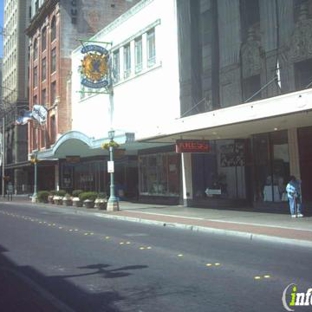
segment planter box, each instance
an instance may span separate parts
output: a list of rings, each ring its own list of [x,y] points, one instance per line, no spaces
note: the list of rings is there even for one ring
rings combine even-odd
[[[88,199],[83,202],[84,207],[89,208],[94,208],[94,204],[95,204],[93,200],[88,200]]]
[[[63,205],[68,206],[72,206],[73,202],[72,203],[72,199],[64,199],[62,200],[63,204]]]
[[[107,200],[105,199],[97,199],[96,198],[94,207],[99,209],[102,210],[106,210],[107,206]]]
[[[78,207],[82,207],[83,206],[83,202],[79,200],[73,200],[72,203],[73,206]]]

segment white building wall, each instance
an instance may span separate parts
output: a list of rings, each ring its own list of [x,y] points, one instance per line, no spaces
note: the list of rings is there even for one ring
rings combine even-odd
[[[111,51],[120,48],[120,67],[123,68],[123,45],[131,43],[131,57],[134,58],[134,40],[137,36],[142,35],[143,41],[143,70],[135,75],[133,65],[130,77],[123,79],[123,73],[121,69],[120,80],[114,86],[113,104],[110,99],[109,95],[86,95],[81,101],[81,91],[79,68],[82,59],[81,46],[72,52],[72,120],[73,130],[80,131],[91,137],[99,138],[107,136],[108,130],[112,127],[116,130],[138,133],[142,137],[148,129],[157,129],[157,125],[162,124],[178,118],[180,113],[179,93],[177,36],[176,5],[174,0],[148,0],[142,1],[104,29],[91,39],[100,42],[112,42]],[[155,26],[156,56],[156,63],[151,67],[147,67],[146,52],[146,32]],[[113,107],[113,124],[110,123],[111,103]]]

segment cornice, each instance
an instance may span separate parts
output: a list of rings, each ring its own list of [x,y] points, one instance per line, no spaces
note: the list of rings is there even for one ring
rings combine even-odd
[[[38,28],[38,26],[42,25],[45,19],[54,9],[57,3],[61,1],[59,0],[48,0],[43,3],[43,4],[39,9],[36,15],[32,18],[28,27],[25,32],[30,37],[32,37]]]

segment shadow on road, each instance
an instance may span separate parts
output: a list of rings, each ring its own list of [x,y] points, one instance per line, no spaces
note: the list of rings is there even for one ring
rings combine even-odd
[[[115,269],[107,269],[111,266],[107,264],[97,264],[80,267],[77,269],[89,269],[93,271],[86,273],[73,275],[45,276],[32,267],[28,266],[18,266],[4,254],[9,251],[0,245],[0,310],[14,312],[28,311],[35,312],[54,312],[59,311],[63,312],[80,311],[86,311],[91,312],[95,311],[116,312],[121,311],[117,308],[113,306],[118,302],[125,299],[114,291],[108,291],[97,293],[93,293],[87,292],[66,280],[67,278],[91,275],[100,275],[104,278],[120,278],[125,277],[131,274],[129,271],[147,268],[149,266],[141,265],[127,266]]]

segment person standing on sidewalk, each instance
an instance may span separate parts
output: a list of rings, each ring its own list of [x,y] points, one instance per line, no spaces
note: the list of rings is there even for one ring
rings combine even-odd
[[[9,201],[12,201],[13,189],[13,185],[10,181],[7,186],[7,190],[8,198]]]
[[[303,217],[302,210],[302,206],[301,185],[301,181],[297,180],[295,176],[291,176],[289,181],[286,187],[286,190],[288,198],[291,217],[295,218],[296,217]]]

